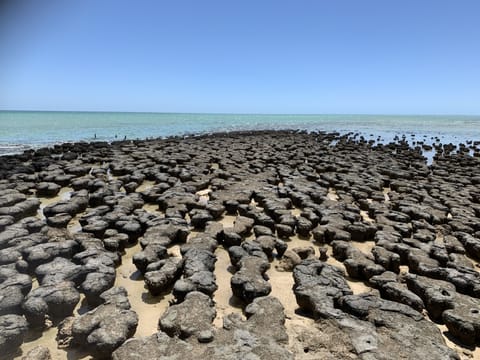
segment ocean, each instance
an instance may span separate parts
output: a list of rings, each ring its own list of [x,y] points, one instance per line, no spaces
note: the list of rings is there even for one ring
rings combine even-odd
[[[366,138],[386,142],[392,141],[397,136],[405,135],[408,140],[417,139],[431,143],[437,140],[443,143],[458,143],[470,140],[480,140],[480,116],[446,115],[336,115],[251,114],[142,113],[108,112],[58,112],[36,111],[0,111],[0,155],[4,155],[21,152],[26,149],[47,146],[64,142],[91,141],[110,141],[128,139],[156,138],[177,135],[184,136],[226,131],[272,129],[297,129],[311,131],[336,131],[342,133],[358,133]]]

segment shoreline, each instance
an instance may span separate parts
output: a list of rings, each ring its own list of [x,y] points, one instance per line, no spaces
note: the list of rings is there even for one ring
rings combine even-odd
[[[72,112],[66,113],[44,113],[40,112],[18,113],[0,112],[0,122],[3,126],[2,139],[0,139],[0,153],[12,152],[12,146],[52,146],[58,143],[100,140],[110,142],[126,138],[130,140],[137,139],[155,138],[212,133],[224,131],[257,131],[262,130],[279,131],[283,129],[296,130],[350,133],[357,133],[370,140],[376,140],[379,136],[385,144],[398,136],[406,135],[409,140],[412,134],[416,135],[416,139],[429,141],[438,137],[442,143],[452,143],[457,145],[469,139],[480,140],[480,117],[475,115],[412,115],[312,114],[308,115],[278,114],[192,114],[170,113],[111,113],[107,112],[91,113]]]
[[[237,330],[253,338],[249,352],[263,359],[274,353],[281,358],[315,359],[344,357],[369,352],[374,356],[395,353],[437,358],[455,358],[455,350],[461,359],[480,359],[480,352],[475,334],[461,335],[477,319],[475,314],[465,314],[464,308],[480,309],[480,231],[478,219],[480,215],[480,144],[472,141],[459,146],[425,142],[423,137],[400,136],[395,143],[382,144],[359,135],[321,132],[263,130],[226,132],[143,140],[67,143],[2,157],[0,169],[0,292],[24,290],[16,305],[0,305],[1,314],[11,313],[19,324],[24,317],[29,323],[16,327],[16,337],[29,339],[29,328],[52,326],[45,334],[14,349],[11,358],[20,359],[36,345],[53,344],[52,330],[63,329],[59,340],[71,350],[50,350],[54,358],[100,358],[105,350],[94,341],[79,335],[72,329],[100,317],[103,331],[115,333],[111,327],[121,312],[136,325],[116,324],[124,336],[109,348],[115,360],[126,359],[132,351],[139,356],[167,356],[172,353],[216,358],[212,351],[247,351],[234,342]],[[73,299],[81,294],[82,302],[58,298],[55,304],[72,305],[73,318],[56,314],[52,307],[41,311],[28,307],[34,301],[50,301],[44,290],[61,287]],[[435,301],[445,290],[449,295],[447,308]],[[126,288],[126,294],[108,294],[112,286]],[[165,348],[154,347],[156,336],[164,337]],[[374,346],[356,341],[367,333]],[[268,319],[261,316],[270,309],[278,309]],[[164,285],[152,291],[153,278]],[[8,284],[3,273],[18,280]],[[424,152],[433,152],[430,165]],[[80,347],[86,354],[74,353]],[[158,323],[162,329],[154,336]]]
[[[202,138],[231,136],[267,133],[306,133],[312,135],[318,134],[320,135],[329,134],[334,135],[341,139],[345,139],[354,141],[367,142],[371,145],[381,145],[385,146],[397,144],[401,142],[405,143],[413,148],[420,147],[422,154],[430,158],[434,153],[442,151],[441,147],[446,145],[450,151],[458,151],[465,152],[467,149],[470,155],[480,156],[480,140],[455,136],[452,138],[447,137],[448,142],[442,142],[445,138],[445,134],[429,134],[410,132],[407,133],[395,132],[386,137],[384,132],[367,131],[355,131],[344,130],[340,131],[293,129],[289,128],[281,129],[245,129],[221,131],[209,130],[180,134],[155,137],[139,138],[127,138],[122,140],[112,139],[89,139],[66,141],[49,142],[35,145],[31,144],[16,143],[12,143],[7,146],[22,147],[20,150],[7,153],[0,153],[0,157],[14,157],[22,154],[33,153],[36,151],[47,151],[52,150],[58,154],[58,150],[64,147],[71,148],[97,145],[102,147],[106,144],[109,146],[117,146],[161,141],[178,140],[192,138]],[[333,147],[338,140],[332,140]]]

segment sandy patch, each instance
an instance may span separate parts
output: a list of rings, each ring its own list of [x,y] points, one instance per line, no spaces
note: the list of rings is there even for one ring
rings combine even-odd
[[[213,295],[213,300],[215,301],[217,314],[213,324],[218,327],[223,327],[223,317],[228,314],[233,312],[242,314],[242,304],[235,296],[234,298],[231,288],[230,281],[232,274],[230,271],[231,269],[233,272],[228,253],[223,247],[219,246],[215,252],[217,259],[214,272],[218,288]]]
[[[219,221],[223,226],[225,228],[231,228],[234,226],[234,222],[236,218],[236,216],[230,215],[224,215]]]
[[[291,209],[291,214],[296,217],[299,217],[301,214],[302,210],[299,208],[293,207],[295,208]]]
[[[136,188],[135,192],[142,192],[151,188],[155,185],[155,181],[144,180],[142,184],[141,184]]]
[[[349,241],[350,244],[354,247],[361,251],[366,255],[371,255],[371,251],[375,245],[375,242],[373,241],[358,242],[356,241]]]
[[[330,188],[328,189],[327,198],[330,200],[334,201],[338,201],[339,199],[338,195],[337,194],[335,189],[334,188]]]
[[[480,348],[476,347],[472,347],[470,348],[462,344],[457,342],[454,338],[451,337],[446,326],[447,325],[435,324],[440,330],[445,341],[447,346],[455,350],[460,356],[461,360],[480,360]]]
[[[73,360],[94,359],[81,349],[58,349],[56,339],[58,328],[47,321],[49,327],[43,330],[31,329],[26,334],[24,342],[20,348],[22,352],[17,355],[14,359],[20,359],[29,351],[38,345],[42,345],[49,348],[53,360]],[[84,295],[80,293],[80,300],[73,313],[76,316],[80,315],[90,310],[84,300]],[[38,287],[38,282],[34,279],[33,283],[35,287]]]
[[[45,216],[43,214],[43,209],[48,206],[58,202],[68,200],[71,198],[71,194],[74,190],[72,188],[68,187],[62,187],[57,195],[58,196],[50,197],[37,197],[37,198],[40,202],[40,206],[37,213],[37,216],[42,219],[45,219]]]
[[[146,211],[150,213],[154,214],[158,216],[164,217],[164,213],[163,212],[159,210],[158,204],[149,203],[145,203],[142,208]]]
[[[376,221],[369,216],[367,211],[362,210],[361,209],[360,214],[364,222],[365,221],[370,223],[374,223]]]
[[[141,251],[141,247],[138,242],[136,245],[126,249],[122,259],[122,264],[116,269],[117,273],[115,286],[122,286],[127,290],[131,308],[139,315],[139,323],[134,337],[151,335],[157,332],[158,321],[160,317],[169,305],[169,301],[173,299],[173,295],[169,292],[168,294],[162,294],[158,296],[152,296],[145,287],[143,276],[138,271],[132,261],[133,255]],[[174,249],[168,251],[175,253],[178,251]]]

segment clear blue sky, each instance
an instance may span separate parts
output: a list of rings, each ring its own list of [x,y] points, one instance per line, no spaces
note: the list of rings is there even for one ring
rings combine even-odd
[[[291,0],[200,0],[182,1],[70,0],[9,0],[0,2],[0,109],[190,112],[285,113],[333,113],[480,114],[480,0]]]

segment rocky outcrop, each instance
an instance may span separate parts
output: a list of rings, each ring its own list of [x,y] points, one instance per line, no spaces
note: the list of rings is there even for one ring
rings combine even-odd
[[[28,324],[24,317],[17,315],[0,315],[0,352],[3,354],[11,354],[15,352],[22,343],[28,328]]]
[[[285,347],[288,342],[288,338],[284,324],[285,318],[282,305],[275,297],[258,297],[245,310],[247,321],[242,320],[240,316],[232,314],[225,318],[223,328],[217,330],[212,339],[206,344],[199,341],[200,339],[190,337],[186,339],[168,336],[165,332],[161,331],[149,337],[132,339],[123,345],[112,354],[113,360],[130,359],[141,359],[145,358],[156,359],[175,357],[189,359],[195,358],[218,359],[268,359],[272,358],[286,360],[295,358]],[[207,323],[209,319],[203,319],[201,324]],[[193,313],[190,317],[196,317]]]
[[[100,298],[105,302],[92,310],[78,317],[70,318],[65,319],[59,327],[59,332],[57,336],[57,341],[63,345],[61,346],[80,347],[94,356],[100,358],[104,358],[108,356],[128,339],[134,335],[138,322],[138,317],[136,313],[130,309],[130,304],[127,298],[127,294],[125,288],[113,288],[108,291],[103,293]]]
[[[418,317],[420,310],[436,323],[445,323],[450,338],[474,347],[478,342],[477,309],[480,296],[480,276],[474,263],[480,258],[480,209],[479,142],[459,146],[416,138],[397,138],[386,145],[356,134],[288,131],[233,132],[229,133],[149,140],[61,144],[3,158],[0,162],[0,316],[25,316],[31,328],[54,324],[71,314],[83,295],[91,312],[86,322],[116,314],[127,305],[107,305],[101,295],[113,287],[124,250],[140,242],[141,249],[132,258],[150,293],[145,301],[172,291],[175,298],[165,319],[174,319],[155,336],[142,341],[152,354],[161,350],[149,348],[161,340],[164,351],[215,358],[221,356],[217,349],[242,356],[297,358],[383,358],[396,353],[399,357],[452,358],[434,328]],[[299,307],[297,316],[311,316],[318,322],[298,333],[290,355],[283,340],[266,340],[264,333],[276,339],[284,330],[273,313],[270,328],[254,321],[257,312],[245,321],[233,315],[226,317],[223,330],[212,327],[210,301],[214,300],[218,286],[214,271],[217,256],[227,249],[232,265],[216,271],[229,271],[233,298],[227,299],[249,309],[261,299],[280,312],[274,300],[265,296],[277,290],[266,275],[289,277],[276,271],[293,271],[294,291]],[[101,355],[101,342],[106,341],[109,352],[126,340],[134,325],[123,324],[115,337],[111,320],[106,321],[107,341],[91,328],[75,336],[80,343]],[[201,312],[208,315],[199,331],[187,328]],[[184,312],[192,297],[205,299],[191,306],[204,309],[188,315]],[[427,165],[422,150],[435,151],[432,165]],[[364,286],[376,288],[361,296],[351,294]],[[60,201],[44,199],[65,192]],[[262,334],[249,326],[253,323],[262,330]],[[97,340],[86,341],[93,332]],[[274,323],[281,331],[275,336]]]

